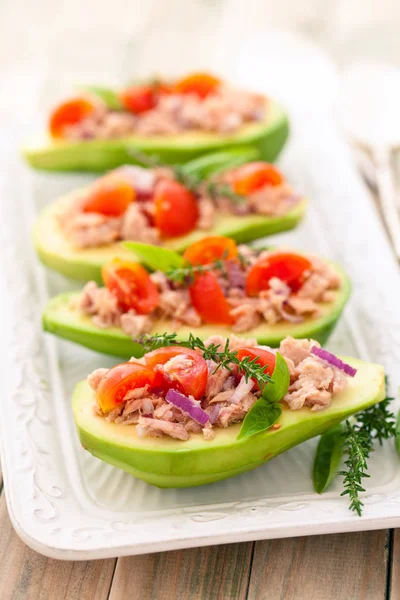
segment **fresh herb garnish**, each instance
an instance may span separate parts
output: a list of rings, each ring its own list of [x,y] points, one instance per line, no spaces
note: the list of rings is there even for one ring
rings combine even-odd
[[[164,162],[156,155],[148,155],[136,149],[130,149],[129,154],[134,158],[137,163],[145,167],[154,169],[157,168],[168,168],[173,172],[175,179],[189,190],[195,194],[200,195],[204,194],[214,201],[221,197],[227,198],[238,204],[243,204],[246,200],[245,196],[238,195],[227,183],[221,183],[211,179],[203,179],[193,173],[188,173],[182,165],[171,165]]]
[[[142,345],[146,353],[164,346],[178,345],[201,351],[205,359],[214,361],[216,365],[214,372],[223,367],[230,371],[232,370],[232,364],[239,366],[246,380],[252,379],[256,380],[261,390],[262,388],[273,379],[265,370],[265,365],[258,364],[257,358],[253,359],[249,356],[244,357],[242,360],[238,359],[237,351],[229,349],[229,338],[222,349],[220,345],[212,343],[206,346],[201,339],[190,334],[188,341],[181,341],[177,339],[177,334],[169,334],[165,333],[158,335],[151,335],[145,334],[136,341]]]
[[[224,259],[218,259],[206,265],[192,265],[189,263],[182,267],[171,268],[165,272],[165,276],[171,281],[176,283],[190,285],[195,280],[195,275],[214,270],[219,271],[226,279],[228,276],[226,269]]]
[[[204,190],[207,196],[209,196],[212,200],[216,201],[220,197],[224,197],[229,199],[238,204],[242,204],[246,202],[246,198],[243,196],[236,193],[228,184],[224,183],[219,183],[215,181],[205,181],[204,184]]]
[[[269,429],[278,420],[282,413],[281,407],[276,403],[267,401],[262,397],[256,401],[246,415],[244,419],[237,440],[242,439]]]
[[[369,477],[368,470],[368,461],[370,454],[373,450],[374,441],[378,439],[380,446],[384,440],[396,437],[396,426],[395,417],[389,407],[393,398],[387,396],[383,401],[364,410],[357,414],[352,421],[346,420],[344,424],[331,429],[323,434],[318,445],[314,466],[313,474],[314,488],[320,493],[325,490],[336,474],[343,476],[344,491],[340,495],[349,497],[349,508],[360,516],[364,505],[360,497],[360,493],[365,491],[363,484],[363,480]],[[336,471],[342,454],[345,458],[344,464],[346,468],[340,471]]]
[[[320,438],[318,443],[314,461],[312,477],[315,491],[320,494],[325,491],[330,484],[337,475],[343,454],[344,426],[340,423],[325,432]]]
[[[287,363],[279,352],[276,355],[276,361],[270,384],[266,386],[263,389],[261,398],[255,402],[246,415],[243,422],[237,439],[245,438],[269,429],[278,420],[282,413],[282,409],[280,403],[288,390],[290,382],[290,376]]]

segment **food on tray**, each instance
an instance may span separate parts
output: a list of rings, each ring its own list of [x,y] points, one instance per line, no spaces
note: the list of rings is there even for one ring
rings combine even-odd
[[[211,483],[253,469],[293,446],[322,433],[348,416],[382,400],[385,396],[383,367],[351,358],[340,358],[321,348],[315,340],[286,337],[277,350],[257,345],[257,340],[214,335],[204,341],[192,336],[185,344],[178,344],[172,334],[145,338],[146,355],[108,369],[98,368],[77,386],[73,398],[73,410],[82,446],[99,458],[129,472],[151,484],[162,487],[187,487]]]
[[[304,213],[306,200],[293,190],[275,166],[261,161],[238,164],[255,154],[251,149],[238,152],[220,153],[198,159],[180,169],[165,167],[145,168],[128,164],[107,174],[85,188],[75,190],[48,207],[37,221],[34,233],[35,246],[42,261],[51,268],[76,279],[101,281],[100,272],[103,262],[113,257],[129,259],[129,253],[119,243],[125,239],[160,245],[182,251],[191,243],[212,233],[230,236],[241,241],[248,241],[296,226]],[[201,179],[206,173],[209,178]]]
[[[24,153],[27,160],[35,168],[51,170],[76,170],[103,171],[135,160],[131,153],[132,148],[156,153],[167,163],[181,163],[212,151],[249,145],[256,146],[264,160],[274,160],[284,145],[288,134],[288,122],[286,114],[278,104],[259,94],[235,88],[208,74],[197,73],[176,81],[163,81],[157,80],[144,84],[135,84],[118,91],[102,88],[90,87],[79,95],[64,101],[52,110],[48,125],[48,138],[25,147]]]
[[[150,269],[158,269],[150,273],[139,263],[114,259],[103,266],[104,288],[91,281],[79,292],[63,294],[51,300],[44,311],[43,322],[46,330],[99,351],[126,357],[142,355],[140,339],[143,334],[161,331],[176,332],[179,340],[187,340],[190,332],[204,340],[213,333],[228,337],[230,332],[243,333],[257,339],[258,343],[277,346],[286,335],[297,337],[312,336],[323,344],[335,325],[349,297],[350,285],[348,277],[337,265],[315,256],[292,251],[275,249],[261,250],[245,245],[237,245],[233,239],[219,236],[211,236],[188,246],[183,256],[164,248],[129,242],[129,246]]]

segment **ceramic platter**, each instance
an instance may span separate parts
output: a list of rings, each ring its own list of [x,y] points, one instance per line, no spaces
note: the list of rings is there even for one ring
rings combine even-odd
[[[3,139],[0,148],[2,164],[8,165],[0,174],[1,212],[1,309],[0,313],[2,388],[1,431],[0,438],[3,473],[8,506],[13,525],[23,540],[37,551],[58,559],[93,559],[239,541],[400,526],[400,463],[392,443],[373,453],[370,462],[372,476],[368,483],[362,519],[349,512],[346,499],[340,498],[340,479],[322,496],[313,493],[311,475],[316,439],[302,444],[252,472],[213,485],[183,490],[160,490],[92,457],[80,447],[74,427],[70,405],[73,386],[96,366],[112,366],[113,360],[43,334],[40,322],[41,307],[51,295],[70,288],[72,284],[40,267],[32,250],[29,231],[36,212],[60,194],[82,182],[82,177],[31,175],[10,152],[10,139]],[[320,253],[343,264],[352,278],[354,289],[352,299],[328,346],[331,351],[385,364],[393,392],[400,383],[400,310],[400,274],[372,201],[354,168],[349,151],[328,118],[314,116],[311,124],[295,118],[293,137],[280,163],[291,181],[310,198],[309,215],[297,231],[274,237],[273,242]]]

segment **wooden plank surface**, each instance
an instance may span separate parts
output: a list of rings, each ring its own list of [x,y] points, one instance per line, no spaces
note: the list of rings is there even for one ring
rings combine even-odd
[[[393,545],[392,568],[390,587],[391,591],[390,600],[400,600],[400,529],[394,530]]]
[[[383,531],[309,537],[210,547],[99,561],[65,562],[45,558],[27,547],[17,536],[11,526],[3,493],[0,498],[0,600],[101,600],[109,598],[113,600],[165,600],[245,600],[343,600],[400,600],[400,529],[394,534],[392,572],[390,566],[388,531]],[[386,595],[386,575],[391,571],[391,597]]]
[[[186,550],[133,557],[119,559],[111,589],[110,600],[142,599],[161,600],[176,598],[180,600],[190,600],[233,599],[241,600],[246,598],[251,566],[254,543],[235,544]]]
[[[389,533],[381,531],[307,537],[259,542],[255,544],[254,557],[248,596],[249,600],[260,600],[264,598],[271,600],[384,600],[386,591],[386,577],[388,562],[387,540]]]
[[[40,555],[27,547],[17,536],[13,529],[8,516],[4,493],[0,498],[0,600],[59,600],[63,599],[72,600],[102,600],[108,598],[115,566],[115,559],[77,562],[52,560]]]

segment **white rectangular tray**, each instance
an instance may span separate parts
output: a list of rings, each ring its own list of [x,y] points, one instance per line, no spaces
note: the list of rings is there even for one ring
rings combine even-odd
[[[37,210],[83,178],[29,174],[17,160],[10,160],[8,139],[0,145],[0,155],[9,160],[0,180],[2,211],[0,249],[2,260],[0,288],[1,366],[2,370],[1,451],[7,501],[12,522],[22,540],[39,552],[60,559],[90,559],[237,541],[400,526],[400,480],[399,459],[391,442],[372,455],[370,462],[372,475],[364,498],[365,508],[362,519],[349,512],[346,499],[340,498],[341,483],[338,479],[329,491],[320,497],[312,491],[311,470],[316,440],[305,443],[251,472],[211,486],[182,490],[159,490],[94,458],[79,446],[69,405],[74,384],[97,366],[112,365],[114,360],[42,334],[40,322],[41,307],[49,296],[72,286],[61,277],[45,272],[34,256],[28,232]],[[352,278],[354,289],[352,300],[329,344],[331,350],[383,363],[390,377],[392,390],[397,390],[400,378],[400,319],[399,314],[400,274],[371,200],[358,177],[349,152],[328,120],[311,115],[295,123],[295,134],[281,164],[291,181],[310,198],[309,216],[297,231],[273,237],[274,242],[321,253],[342,263]]]

